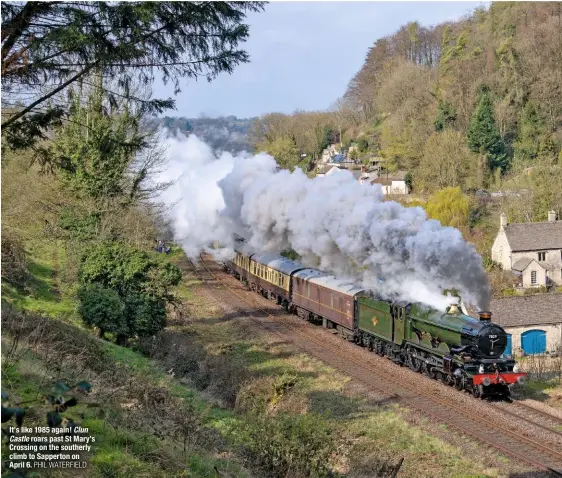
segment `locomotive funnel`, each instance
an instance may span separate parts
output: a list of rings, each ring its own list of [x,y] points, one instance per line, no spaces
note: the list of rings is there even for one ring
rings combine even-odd
[[[489,311],[481,311],[480,310],[479,315],[480,320],[485,321],[490,321],[492,313]]]

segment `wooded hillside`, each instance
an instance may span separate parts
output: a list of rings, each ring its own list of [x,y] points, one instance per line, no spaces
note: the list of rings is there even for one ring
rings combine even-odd
[[[320,123],[305,127],[301,119],[313,113],[298,112],[293,115],[268,114],[256,122],[254,143],[258,149],[274,152],[280,147],[298,163],[300,150],[317,154],[314,147],[300,146],[299,137],[314,136],[316,130],[324,140],[338,139],[341,128],[344,146],[357,145],[360,160],[375,155],[387,159],[389,167],[410,171],[415,193],[425,196],[447,187],[461,187],[465,193],[481,189],[525,191],[524,198],[513,196],[505,208],[513,221],[545,220],[548,208],[562,214],[562,194],[556,184],[562,183],[562,3],[505,3],[501,2],[475,11],[467,19],[425,28],[416,22],[405,25],[392,35],[380,39],[368,50],[364,65],[353,77],[343,97],[334,104],[329,114],[315,116]]]
[[[479,187],[490,185],[494,175],[533,166],[547,167],[559,163],[562,137],[562,12],[560,3],[493,3],[488,11],[479,8],[466,20],[425,29],[416,23],[406,25],[393,35],[379,40],[369,49],[363,68],[352,78],[345,96],[352,106],[360,111],[365,124],[380,123],[376,136],[383,155],[416,172],[415,179],[419,189],[432,189],[443,185],[430,180],[435,171],[452,173],[456,169],[463,174],[445,179],[449,186],[461,185]],[[446,154],[452,143],[456,143],[457,155]]]

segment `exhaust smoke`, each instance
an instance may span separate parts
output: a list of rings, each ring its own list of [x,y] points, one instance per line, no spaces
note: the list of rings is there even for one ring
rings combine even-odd
[[[249,252],[276,252],[291,248],[299,254],[305,264],[354,281],[388,299],[423,303],[444,311],[452,302],[442,294],[444,289],[457,289],[465,302],[484,310],[489,307],[490,289],[481,258],[472,245],[465,242],[457,229],[441,226],[438,221],[428,219],[422,207],[406,208],[393,201],[384,201],[381,185],[359,184],[348,170],[324,177],[308,178],[299,168],[293,172],[280,170],[272,157],[264,153],[255,155],[222,153],[218,158],[209,147],[195,136],[167,138],[168,167],[157,181],[176,181],[159,199],[168,205],[176,240],[181,244],[189,256],[194,257],[215,239],[226,247],[218,251],[210,250],[217,258],[224,259],[233,254],[234,234],[244,237]]]

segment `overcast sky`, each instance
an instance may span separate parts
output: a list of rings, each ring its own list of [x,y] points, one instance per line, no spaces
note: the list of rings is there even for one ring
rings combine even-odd
[[[210,84],[204,80],[183,82],[181,92],[176,98],[177,111],[169,111],[166,115],[193,117],[203,114],[214,117],[218,116],[235,115],[241,118],[256,116],[270,112],[292,113],[295,109],[314,110],[327,108],[345,92],[348,82],[361,67],[368,49],[377,39],[395,32],[400,26],[415,20],[426,26],[460,18],[485,2],[346,2],[270,2],[261,13],[248,15],[246,22],[250,25],[250,38],[243,46],[250,55],[250,63],[236,67],[232,75],[222,74]],[[153,90],[156,97],[173,96],[173,89],[158,82]]]

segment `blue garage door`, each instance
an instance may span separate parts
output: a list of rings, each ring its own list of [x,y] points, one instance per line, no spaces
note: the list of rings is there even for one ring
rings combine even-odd
[[[537,354],[546,352],[546,332],[542,330],[535,329],[524,332],[521,336],[522,350],[527,354]]]
[[[512,354],[512,338],[511,334],[507,334],[507,344],[505,350],[503,354],[505,356],[511,356]]]

